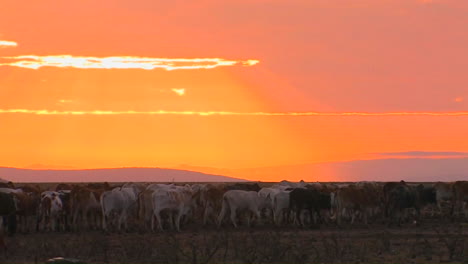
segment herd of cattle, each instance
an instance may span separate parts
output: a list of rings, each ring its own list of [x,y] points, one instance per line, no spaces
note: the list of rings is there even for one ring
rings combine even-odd
[[[344,221],[353,225],[357,221],[366,224],[379,221],[383,223],[399,225],[406,221],[418,222],[421,218],[429,215],[446,216],[463,221],[468,221],[468,181],[461,181],[448,183],[440,182],[432,184],[410,184],[403,181],[383,183],[379,182],[335,183],[312,183],[283,181],[271,186],[262,188],[256,183],[214,184],[190,184],[192,185],[127,183],[120,186],[111,186],[107,183],[73,184],[59,184],[52,190],[42,190],[36,185],[25,185],[16,188],[12,183],[0,183],[0,213],[3,224],[13,234],[18,228],[20,232],[47,231],[74,231],[102,229],[106,231],[125,230],[140,228],[154,231],[168,228],[180,231],[181,225],[196,223],[220,227],[232,223],[236,228],[240,223],[249,226],[252,221],[257,225],[269,225],[281,226],[290,225],[305,226],[315,223],[343,225]]]

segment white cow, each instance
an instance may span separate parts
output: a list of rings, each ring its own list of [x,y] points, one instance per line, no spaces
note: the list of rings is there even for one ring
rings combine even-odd
[[[151,227],[153,231],[155,226],[154,221],[155,216],[158,222],[158,226],[159,230],[163,230],[162,219],[161,213],[165,210],[168,214],[170,227],[173,228],[173,217],[174,219],[176,231],[180,231],[180,223],[182,216],[187,216],[192,210],[194,206],[194,202],[192,199],[192,193],[191,188],[186,186],[182,187],[178,186],[176,188],[164,189],[158,189],[154,191],[152,195],[153,207],[153,213],[154,217],[152,217],[151,222]]]
[[[273,221],[275,221],[275,215],[274,202],[275,196],[284,191],[285,188],[282,188],[282,186],[278,186],[277,188],[270,187],[270,188],[265,187],[261,189],[258,193],[258,195],[264,198],[268,197],[268,195],[271,199],[272,201],[273,202],[267,205],[262,209],[266,209],[267,210],[267,214],[271,213],[271,215],[270,215]]]
[[[172,184],[151,184],[146,187],[146,190],[153,190],[153,191],[162,189],[165,190],[175,189],[176,187],[176,185]]]
[[[125,229],[127,229],[128,225],[127,221],[130,208],[136,203],[136,197],[131,189],[132,188],[121,188],[117,187],[110,191],[107,191],[102,194],[100,199],[102,211],[102,228],[107,231],[107,218],[114,217],[112,222],[117,221],[116,226],[119,231],[120,231],[123,223]]]
[[[131,187],[122,187],[121,190],[126,196],[129,202],[128,215],[129,216],[136,217],[137,213],[138,197],[140,191],[139,190],[139,189]]]
[[[284,180],[282,180],[282,181],[272,186],[272,188],[282,189],[291,188],[305,188],[306,184],[307,185],[302,179],[301,181],[296,183],[297,182],[291,182]]]
[[[289,195],[291,191],[281,191],[275,195],[273,199],[273,210],[274,214],[273,215],[274,223],[277,225],[287,221],[289,219],[290,211],[289,199]]]
[[[4,188],[3,188],[0,188],[0,192],[5,193],[23,193],[23,190],[21,189]]]
[[[260,211],[264,208],[271,207],[271,198],[269,194],[265,197],[260,195],[254,191],[230,190],[223,195],[223,199],[222,208],[218,218],[218,228],[222,223],[224,217],[228,210],[230,210],[230,216],[232,224],[237,228],[237,212],[243,210],[250,212],[254,216],[258,219],[260,219]],[[247,225],[250,226],[250,216],[246,219],[248,220]]]

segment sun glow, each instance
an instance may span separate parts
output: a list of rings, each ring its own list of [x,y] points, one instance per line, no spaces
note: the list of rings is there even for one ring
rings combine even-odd
[[[220,58],[161,58],[141,57],[125,56],[119,57],[115,56],[111,57],[86,57],[67,55],[41,56],[34,55],[22,55],[24,56],[4,57],[0,57],[0,66],[9,66],[33,69],[38,69],[42,67],[58,67],[62,68],[67,67],[83,69],[137,69],[152,70],[158,68],[168,70],[195,69],[211,69],[222,66],[232,66],[237,65],[252,66],[258,63],[258,60],[228,60]]]

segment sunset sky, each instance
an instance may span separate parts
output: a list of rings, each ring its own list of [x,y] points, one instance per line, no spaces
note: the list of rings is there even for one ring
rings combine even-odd
[[[201,167],[234,169],[304,164],[389,157],[423,157],[468,156],[468,1],[464,0],[267,0],[179,1],[131,0],[33,1],[0,0],[0,166],[30,168],[178,167],[182,164]],[[262,176],[261,180],[279,180]]]

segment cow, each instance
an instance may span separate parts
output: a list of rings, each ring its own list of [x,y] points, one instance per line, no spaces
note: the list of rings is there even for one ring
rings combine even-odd
[[[203,215],[203,224],[206,225],[210,221],[216,223],[217,221],[218,212],[221,210],[223,196],[225,192],[223,188],[219,186],[207,185],[205,188],[200,190],[200,202],[202,207]]]
[[[64,183],[60,183],[55,187],[55,191],[58,191],[56,192],[63,190],[71,190],[72,188],[73,187],[69,184]]]
[[[336,208],[336,212],[337,224],[341,226],[342,220],[342,215],[347,211],[351,216],[351,224],[353,224],[356,216],[359,212],[363,216],[365,225],[369,224],[368,223],[368,216],[373,214],[382,204],[382,199],[380,195],[381,193],[377,186],[370,184],[361,184],[357,185],[351,185],[339,189],[334,193],[333,202]]]
[[[5,226],[3,225],[7,224],[7,229],[8,233],[10,236],[15,234],[16,233],[17,225],[16,213],[17,209],[17,203],[15,198],[13,194],[0,192],[0,216],[2,216],[4,223],[0,226]]]
[[[186,186],[170,189],[158,189],[154,191],[152,195],[153,207],[153,213],[154,217],[152,217],[151,222],[151,229],[154,231],[155,226],[154,221],[155,217],[158,222],[158,229],[162,231],[163,230],[162,215],[161,215],[163,211],[167,212],[169,219],[169,223],[172,229],[174,223],[177,231],[180,231],[180,224],[182,216],[187,216],[192,213],[195,206],[194,200],[192,199],[193,193],[191,189]]]
[[[272,188],[280,189],[293,188],[306,188],[307,184],[302,180],[299,182],[292,182],[285,180],[283,180],[278,183],[272,186]]]
[[[0,188],[0,192],[3,193],[9,193],[7,194],[14,193],[23,193],[23,190],[21,189],[4,188]]]
[[[107,219],[112,220],[111,223],[118,231],[121,231],[122,225],[127,231],[128,227],[128,223],[127,220],[129,211],[131,207],[136,201],[129,191],[123,190],[119,186],[110,191],[106,191],[101,194],[100,200],[102,212],[102,228],[104,231],[108,231],[108,226]]]
[[[107,181],[102,183],[98,182],[93,182],[95,183],[88,183],[85,187],[92,189],[101,190],[111,190],[112,188]]]
[[[284,208],[281,208],[281,204],[275,203],[275,197],[279,194],[283,192],[285,192],[289,193],[289,191],[285,191],[286,188],[281,188],[283,187],[279,186],[275,188],[274,187],[266,188],[266,187],[261,189],[258,194],[264,198],[268,196],[272,199],[272,203],[269,205],[262,209],[267,211],[265,213],[270,214],[272,222],[276,223],[275,219],[276,215],[276,211],[280,215],[280,211]],[[279,208],[275,208],[276,205]],[[288,205],[289,208],[289,203]],[[288,201],[289,202],[289,198]]]
[[[234,184],[233,184],[225,186],[225,191],[234,190],[253,191],[257,192],[261,189],[258,183],[236,183]]]
[[[311,217],[315,212],[320,220],[321,216],[320,211],[325,210],[331,210],[331,197],[330,193],[322,192],[315,189],[308,189],[296,188],[290,192],[290,209],[295,211],[295,222],[299,224],[304,227],[305,223],[301,216],[302,210],[309,210]]]
[[[138,194],[138,200],[137,204],[138,210],[137,208],[138,214],[138,219],[140,219],[140,223],[142,224],[143,228],[147,229],[150,228],[151,220],[153,216],[153,208],[152,195],[154,191],[154,190],[150,189],[146,189]]]
[[[42,190],[39,185],[38,185],[27,184],[20,187],[18,187],[18,189],[24,192],[33,193],[35,193],[39,195],[42,193]]]
[[[125,193],[126,196],[129,202],[129,206],[127,210],[127,214],[128,220],[135,221],[137,221],[138,217],[138,198],[140,191],[141,190],[145,188],[142,188],[136,186],[136,185],[132,185],[129,187],[121,187],[120,190]]]
[[[56,231],[60,231],[61,218],[63,211],[63,204],[60,198],[60,193],[53,191],[44,191],[41,195],[41,201],[39,207],[39,214],[38,221],[36,225],[36,231],[43,230]],[[42,223],[42,228],[40,227]]]
[[[255,191],[230,190],[223,194],[222,208],[220,213],[218,217],[218,227],[220,227],[227,211],[230,210],[230,218],[233,225],[237,228],[237,215],[238,211],[245,210],[257,219],[260,219],[260,211],[264,208],[271,207],[272,201],[270,195],[264,197],[260,195]],[[247,221],[247,226],[250,227],[251,218],[248,214]]]
[[[449,204],[453,199],[452,183],[438,182],[433,185],[436,191],[437,208],[440,214],[444,213],[443,212],[443,205],[448,202]],[[432,216],[434,216],[435,210],[432,211]]]
[[[291,191],[280,190],[273,198],[273,218],[274,222],[276,225],[280,225],[281,223],[285,223],[288,221],[290,214],[290,193]]]
[[[39,205],[41,201],[41,198],[39,194],[32,192],[22,192],[20,193],[11,193],[16,198],[17,204],[17,214],[20,225],[22,232],[29,232],[34,230],[34,226],[36,219],[37,221]]]
[[[76,185],[72,189],[70,193],[70,211],[72,226],[75,231],[85,228],[91,229],[93,228],[97,229],[99,226],[100,220],[102,220],[102,210],[100,202],[100,198],[105,189],[95,189]]]
[[[7,182],[0,182],[0,188],[9,188],[14,189],[15,187],[13,183],[14,182],[9,181]]]
[[[468,218],[468,205],[467,207],[468,199],[468,181],[458,181],[452,184],[453,199],[451,212],[452,211],[453,216],[457,209],[458,210],[463,214],[464,214],[465,218]]]
[[[391,188],[384,184],[384,190],[387,190],[386,207],[389,220],[394,217],[397,221],[397,224],[401,226],[404,210],[410,208],[414,208],[416,212],[417,221],[420,215],[420,210],[425,206],[431,204],[436,204],[436,190],[432,187],[425,187],[421,184],[417,186],[411,186],[402,181],[396,185],[393,182]],[[390,220],[388,224],[392,224]]]
[[[62,207],[63,207],[60,221],[62,222],[65,231],[70,231],[71,229],[71,219],[72,215],[71,202],[71,190],[67,190],[63,189],[58,191],[59,196],[62,202]]]

